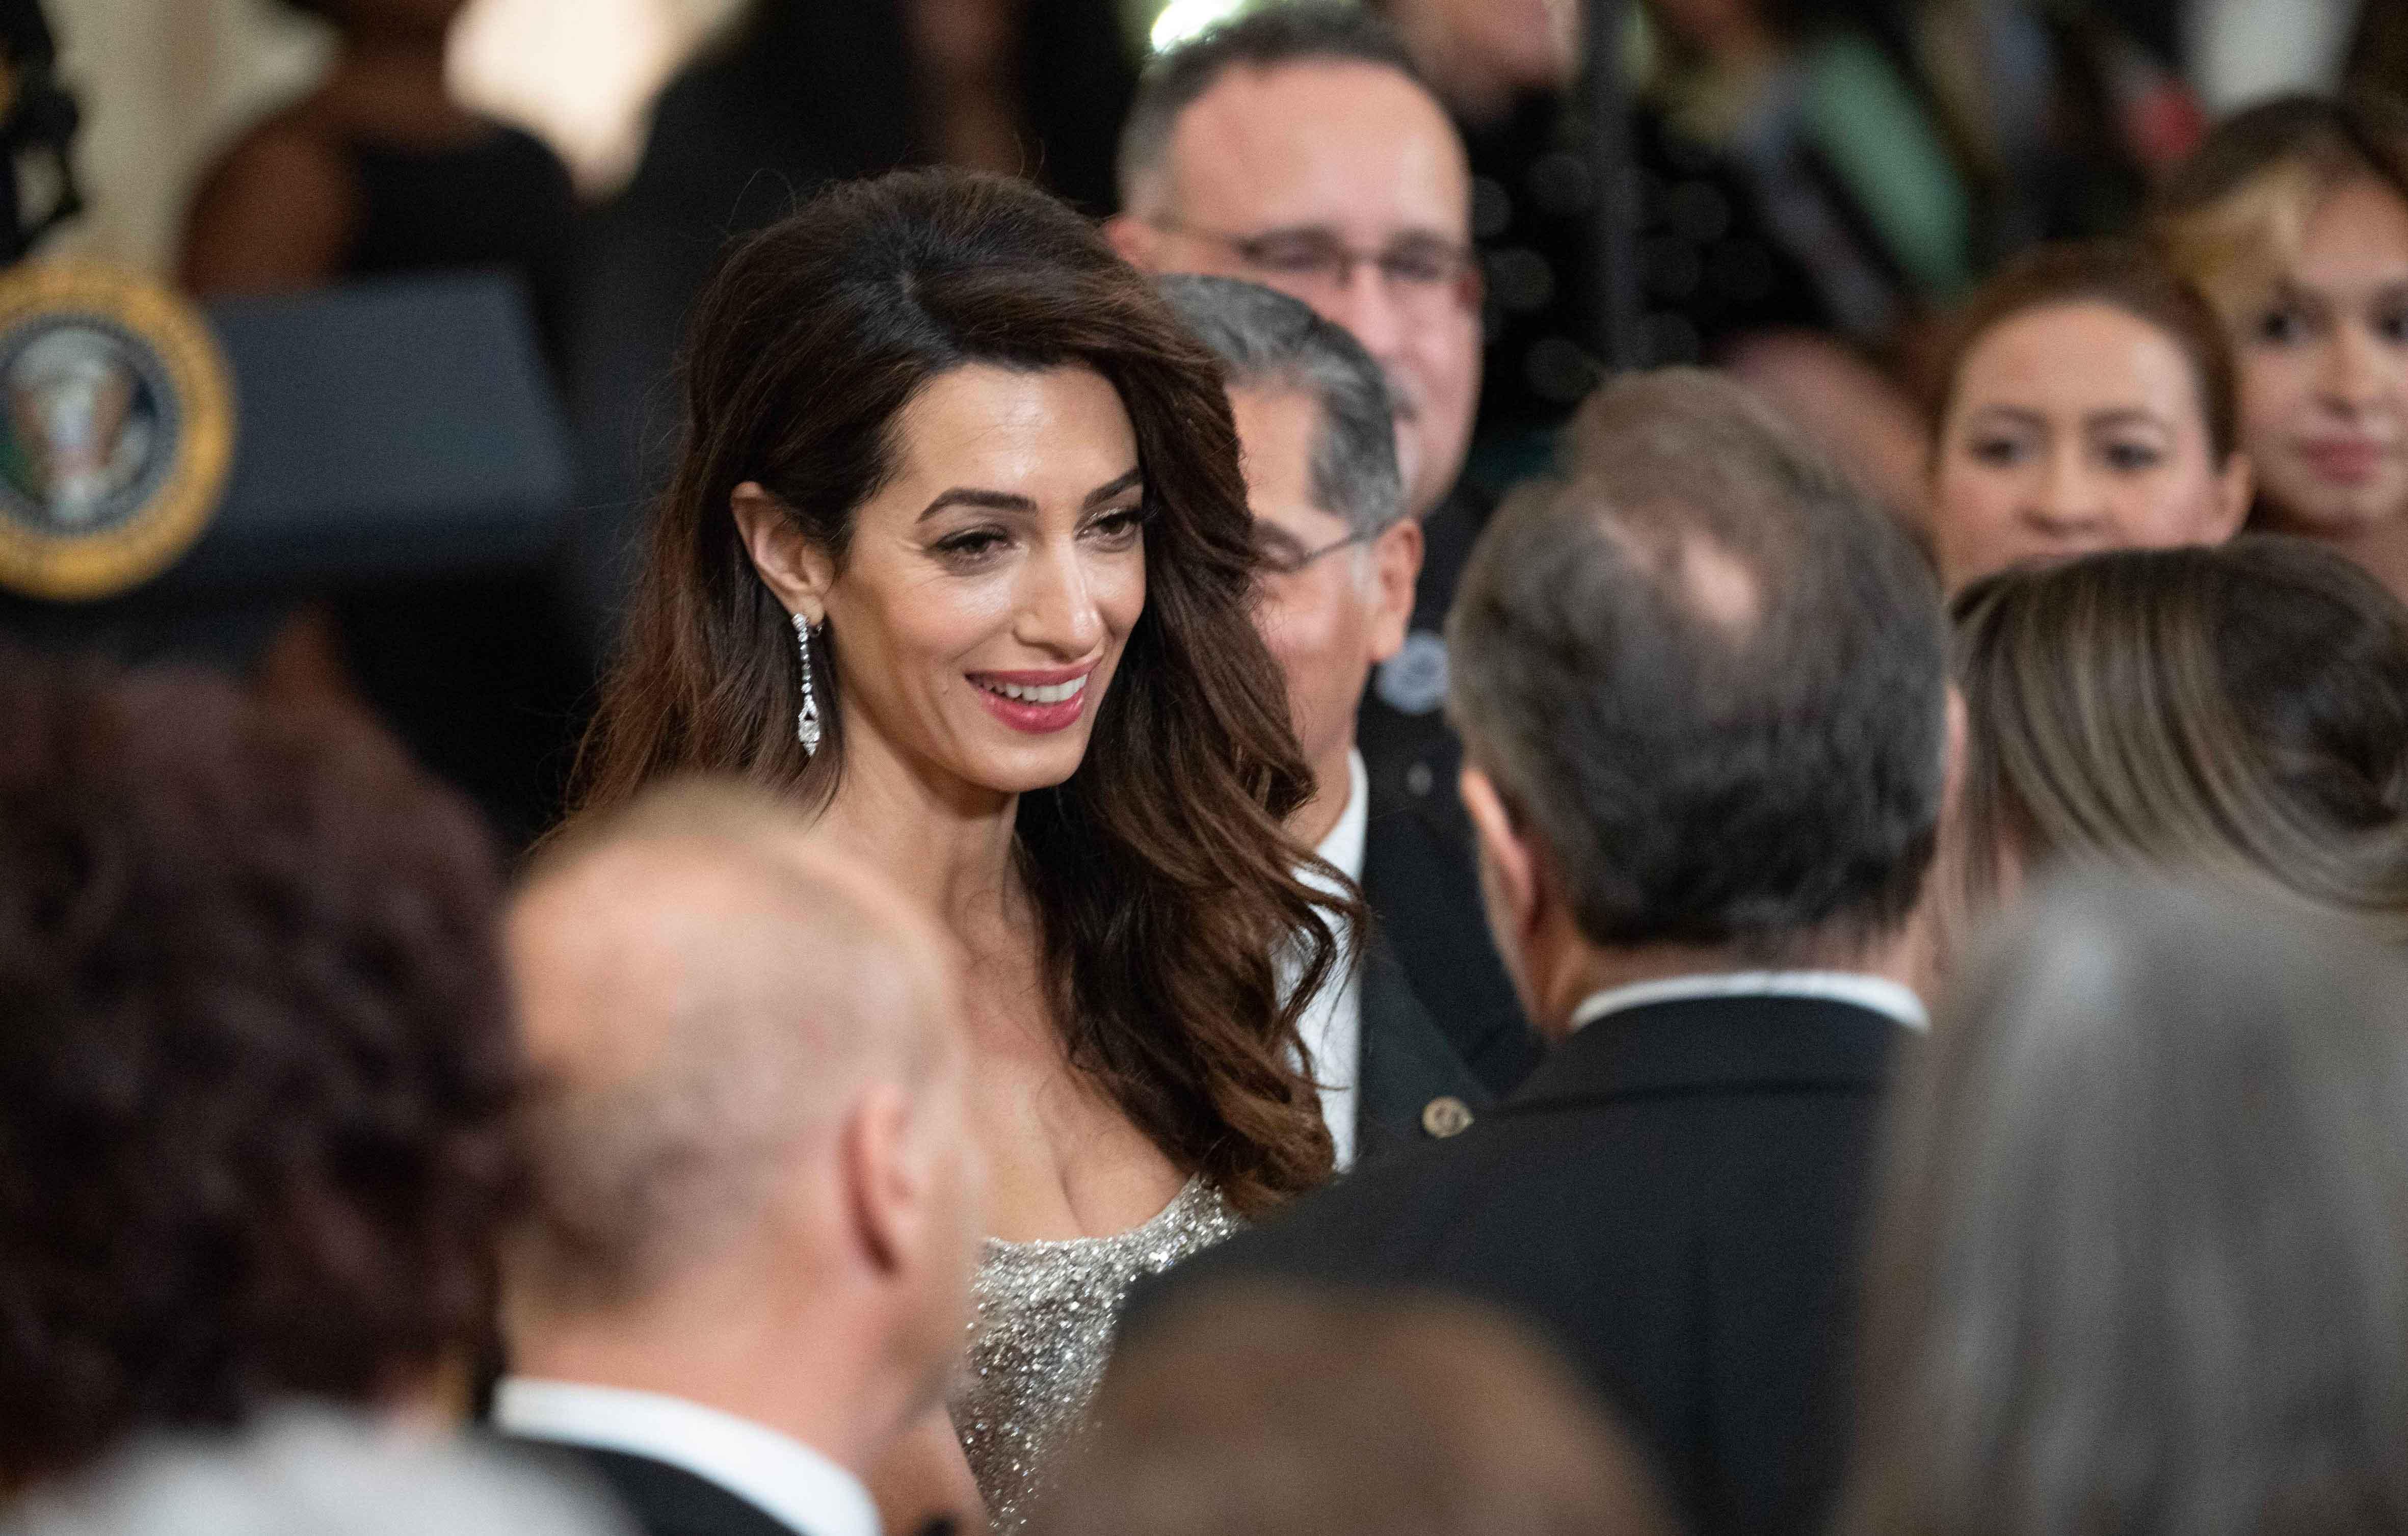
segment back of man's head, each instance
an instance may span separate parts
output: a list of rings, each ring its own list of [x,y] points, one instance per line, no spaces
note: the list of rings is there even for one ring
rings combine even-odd
[[[1203,1289],[1121,1345],[1096,1400],[1094,1428],[1079,1448],[1058,1496],[1036,1522],[1043,1536],[1666,1536],[1671,1528],[1641,1456],[1564,1365],[1508,1317],[1461,1300],[1249,1285]]]
[[[1583,939],[1601,948],[1689,945],[1773,963],[1881,936],[1912,910],[1932,854],[1945,776],[1945,633],[1934,583],[1906,538],[1767,408],[1728,380],[1696,369],[1665,369],[1612,383],[1581,412],[1582,454],[1568,478],[1529,486],[1502,508],[1477,545],[1449,621],[1450,703],[1470,757],[1542,848]]]
[[[779,1274],[796,1290],[764,1307],[865,1298],[892,1315],[856,1320],[860,1330],[893,1329],[886,1355],[924,1353],[932,1379],[960,1325],[982,1214],[963,1116],[956,970],[950,946],[931,922],[865,870],[803,851],[802,826],[773,800],[733,786],[694,781],[657,791],[547,851],[514,901],[507,939],[537,1084],[525,1123],[534,1207],[509,1256],[511,1323],[521,1334],[679,1325],[678,1299],[694,1281],[722,1270]],[[907,1213],[921,1240],[881,1249],[882,1202],[901,1189],[929,1206]],[[908,1183],[865,1189],[896,1170],[862,1166],[864,1159],[896,1158]]]
[[[1361,7],[1311,0],[1307,3],[1275,5],[1219,25],[1157,57],[1142,78],[1122,131],[1115,169],[1123,208],[1150,213],[1159,199],[1174,131],[1181,115],[1232,68],[1268,69],[1297,63],[1354,63],[1391,69],[1420,85],[1422,77],[1393,26]]]
[[[1346,329],[1326,320],[1300,300],[1254,282],[1226,277],[1176,274],[1159,280],[1157,286],[1181,318],[1219,358],[1229,389],[1301,395],[1315,403],[1321,415],[1312,452],[1311,489],[1316,506],[1346,522],[1354,535],[1367,542],[1396,523],[1405,511],[1388,396],[1378,365]]]

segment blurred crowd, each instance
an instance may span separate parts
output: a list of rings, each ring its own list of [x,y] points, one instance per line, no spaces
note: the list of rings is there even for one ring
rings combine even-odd
[[[1570,409],[1612,368],[1700,362],[1731,369],[1824,440],[1880,498],[1916,521],[1928,514],[1926,438],[1946,385],[1950,326],[1978,283],[2037,242],[2137,234],[2149,193],[2199,145],[2214,104],[2281,91],[2408,90],[2408,43],[2390,6],[2339,0],[1652,0],[1626,7],[1619,171],[1599,172],[1584,7],[1575,0],[1376,0],[1455,141],[1414,190],[1432,225],[1476,255],[1477,357],[1414,363],[1357,297],[1345,315],[1396,380],[1477,401],[1462,485],[1487,498],[1547,466]],[[289,676],[345,680],[523,845],[556,818],[585,698],[618,634],[645,509],[669,480],[683,411],[672,377],[684,319],[726,237],[767,224],[827,180],[941,164],[1026,176],[1094,217],[1120,214],[1134,238],[1157,225],[1122,152],[1141,60],[1117,0],[887,0],[834,7],[765,0],[736,12],[650,104],[646,144],[626,183],[590,202],[542,141],[461,107],[446,49],[466,0],[309,0],[337,39],[322,83],[224,147],[190,194],[176,268],[201,296],[281,292],[429,268],[503,266],[523,277],[569,416],[580,491],[571,545],[545,568],[345,593],[275,653]],[[1311,251],[1280,251],[1290,290],[1345,278]],[[1267,211],[1203,190],[1182,222]],[[1298,175],[1294,145],[1229,146]],[[1256,256],[1222,251],[1214,265],[1277,278]],[[396,666],[403,635],[429,650],[422,665]],[[1204,262],[1192,238],[1159,259]]]
[[[2382,3],[1649,0],[1617,40],[1627,162],[1600,172],[1586,8],[1555,0],[1263,4],[1136,64],[1106,0],[763,1],[665,90],[634,179],[592,207],[544,144],[454,103],[442,62],[457,0],[311,0],[343,38],[323,84],[235,143],[194,193],[179,271],[204,295],[497,264],[520,274],[579,445],[578,534],[546,567],[318,595],[244,677],[11,650],[0,668],[0,1531],[776,1536],[1583,1532],[1609,1536],[2368,1536],[2408,1529],[2408,12]],[[1627,253],[1639,323],[1613,339],[1612,262]]]

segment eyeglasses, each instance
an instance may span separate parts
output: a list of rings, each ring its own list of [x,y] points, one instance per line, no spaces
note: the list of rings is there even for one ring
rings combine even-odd
[[[1253,539],[1257,563],[1268,573],[1283,576],[1294,575],[1337,551],[1367,542],[1370,536],[1362,532],[1352,533],[1328,544],[1308,551],[1283,530],[1264,527],[1258,524]]]
[[[1477,257],[1469,248],[1429,235],[1406,235],[1376,251],[1355,251],[1326,230],[1312,228],[1283,229],[1250,235],[1213,230],[1168,220],[1153,220],[1155,228],[1221,245],[1246,266],[1289,284],[1343,290],[1351,281],[1356,266],[1369,265],[1377,270],[1383,283],[1402,301],[1427,304],[1460,300],[1466,283],[1477,275]]]

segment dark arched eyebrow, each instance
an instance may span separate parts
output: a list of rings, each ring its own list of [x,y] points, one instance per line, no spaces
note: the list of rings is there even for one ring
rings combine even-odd
[[[1132,467],[1128,471],[1089,493],[1082,502],[1082,510],[1092,510],[1120,495],[1142,484],[1142,471],[1140,467]]]
[[[2045,429],[2050,422],[2045,413],[2024,406],[1998,402],[1982,405],[1967,414],[1966,420],[1975,422],[1992,419],[2002,419],[2015,424]]]
[[[947,508],[956,506],[971,507],[1034,516],[1039,510],[1034,499],[1013,493],[969,487],[953,487],[936,495],[914,521],[922,521]],[[1134,467],[1122,475],[1090,492],[1082,500],[1082,510],[1091,510],[1142,483],[1142,468]]]

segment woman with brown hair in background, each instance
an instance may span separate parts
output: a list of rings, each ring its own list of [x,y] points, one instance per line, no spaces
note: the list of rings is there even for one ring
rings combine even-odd
[[[2408,940],[2408,611],[2347,557],[2311,540],[2253,535],[2220,547],[2117,552],[1977,583],[1956,605],[1956,675],[1969,712],[1963,776],[1954,834],[1943,841],[1955,877],[1942,885],[1942,910],[1959,920],[2013,899],[2028,871],[2067,857],[2195,872],[2359,919],[2390,940]]]
[[[687,344],[685,438],[676,478],[658,507],[626,643],[580,764],[580,809],[609,808],[661,775],[692,768],[737,772],[790,796],[813,814],[812,838],[882,869],[940,917],[969,956],[978,1136],[992,1170],[994,1227],[978,1285],[980,1321],[954,1421],[993,1520],[1010,1530],[1087,1406],[1121,1289],[1327,1176],[1332,1148],[1297,1039],[1297,1015],[1339,955],[1280,823],[1311,791],[1276,668],[1251,624],[1252,530],[1230,413],[1215,366],[1145,281],[1070,210],[1025,184],[954,172],[910,172],[838,187],[732,251],[700,299]],[[1283,956],[1301,961],[1298,983],[1280,986]]]
[[[2251,473],[2236,441],[2231,358],[2216,316],[2200,296],[2136,244],[2099,241],[2040,246],[1985,285],[1956,319],[1948,342],[1930,445],[1929,542],[1945,588],[1954,591],[2000,570],[2109,549],[2220,542],[2240,529],[2249,504]]]
[[[2220,310],[2237,355],[2242,446],[2255,465],[2259,489],[2254,526],[2327,539],[2369,567],[2395,593],[2408,596],[2408,109],[2386,97],[2361,96],[2336,102],[2301,95],[2256,107],[2221,124],[2158,194],[2155,232],[2170,260]]]

